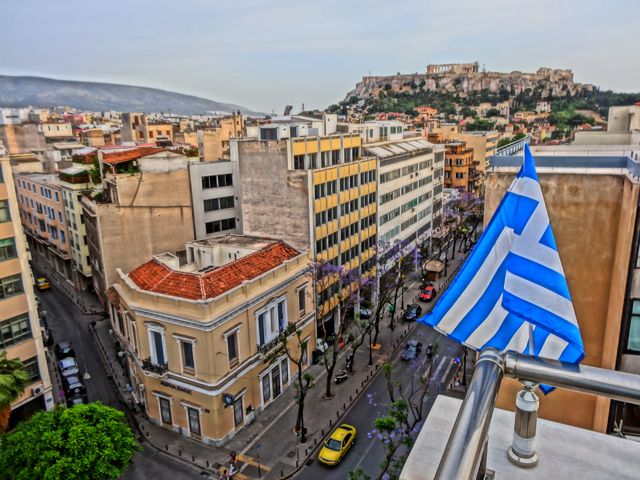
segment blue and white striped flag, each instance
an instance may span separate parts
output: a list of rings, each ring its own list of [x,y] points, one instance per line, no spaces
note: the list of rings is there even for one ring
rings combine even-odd
[[[480,350],[490,347],[503,351],[511,350],[536,356],[574,363],[581,361],[585,354],[579,328],[549,220],[534,162],[529,147],[525,144],[524,163],[478,242],[451,284],[436,304],[431,312],[419,320],[473,349]]]

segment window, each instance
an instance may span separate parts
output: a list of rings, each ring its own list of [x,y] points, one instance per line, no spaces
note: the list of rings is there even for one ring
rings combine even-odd
[[[0,239],[0,261],[8,260],[17,257],[17,253],[15,243],[15,238],[11,237],[12,238]]]
[[[196,435],[200,435],[201,431],[199,417],[199,410],[195,408],[190,407],[186,407],[187,411],[189,426],[190,433]]]
[[[223,209],[228,208],[234,208],[234,196],[229,196],[227,197],[208,199],[204,200],[204,210],[205,212]]]
[[[164,329],[161,327],[157,327],[149,326],[148,330],[149,336],[149,343],[150,355],[152,363],[159,365],[167,365],[167,358],[165,341],[164,336]]]
[[[202,176],[202,188],[204,189],[225,187],[228,186],[233,186],[232,174],[225,174],[221,175]]]
[[[295,155],[294,158],[294,169],[297,170],[304,170],[305,168],[305,164],[304,159],[305,161],[305,156],[303,155]]]
[[[230,365],[234,365],[234,364],[238,363],[237,335],[237,331],[230,334],[226,337],[227,342],[228,356]]]
[[[308,336],[308,338],[304,340],[301,344],[301,364],[302,366],[307,365],[309,364],[308,347],[310,338]]]
[[[56,202],[60,203],[59,202],[59,193],[57,192],[55,192],[55,198]]]
[[[207,234],[216,233],[222,231],[230,230],[236,228],[236,218],[229,218],[221,220],[208,222],[205,223],[205,229]]]
[[[289,381],[289,373],[288,362],[288,358],[285,358],[280,365],[281,374],[282,382],[283,385],[287,385]]]
[[[0,223],[2,223],[7,222],[11,220],[11,218],[8,201],[6,200],[0,200]]]
[[[0,348],[5,348],[19,343],[27,339],[32,338],[32,334],[28,312],[9,319],[0,322]]]
[[[36,356],[27,360],[23,361],[24,369],[28,372],[30,382],[34,382],[41,379],[41,376],[38,364],[38,360]]]
[[[258,312],[257,317],[257,325],[259,344],[261,346],[275,339],[285,328],[287,323],[286,314],[286,300],[282,299],[275,304],[270,304],[263,310]]]
[[[269,401],[271,397],[270,388],[270,375],[266,374],[268,375],[263,376],[261,380],[262,386],[263,404],[265,404]]]
[[[302,287],[297,291],[298,297],[298,302],[299,306],[300,314],[302,317],[305,313],[306,305],[306,287]]]
[[[11,276],[0,279],[0,300],[14,296],[23,293],[24,291],[22,280],[20,274],[16,274]]]
[[[244,416],[243,397],[241,396],[236,398],[233,405],[234,419],[234,426],[238,426],[243,423]]]
[[[169,399],[162,397],[158,397],[160,408],[162,422],[168,424],[172,424],[171,403]]]
[[[193,343],[189,341],[180,341],[181,345],[183,365],[183,370],[195,370],[194,350]]]
[[[632,312],[629,325],[629,331],[627,343],[627,349],[636,352],[640,353],[640,300],[634,300],[632,307]]]

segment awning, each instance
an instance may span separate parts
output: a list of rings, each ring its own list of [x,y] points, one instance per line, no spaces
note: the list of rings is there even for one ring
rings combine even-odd
[[[444,268],[444,263],[438,260],[429,260],[424,264],[424,268],[426,271],[440,273]]]

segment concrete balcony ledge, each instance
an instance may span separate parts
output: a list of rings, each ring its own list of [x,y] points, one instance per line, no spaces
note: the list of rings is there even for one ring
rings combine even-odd
[[[518,468],[507,459],[507,450],[512,441],[514,425],[514,413],[496,408],[493,414],[489,434],[489,445],[487,468],[495,472],[495,479],[579,479],[584,480],[597,479],[638,480],[640,473],[640,443],[633,441],[545,420],[539,419],[537,426],[536,449],[540,460],[536,467],[529,469]],[[439,395],[411,451],[400,476],[400,480],[430,480],[434,477],[462,402],[456,399]]]

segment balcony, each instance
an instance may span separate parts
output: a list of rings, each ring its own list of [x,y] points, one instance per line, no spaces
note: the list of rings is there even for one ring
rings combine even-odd
[[[150,373],[160,376],[164,376],[168,370],[168,363],[161,364],[153,363],[150,357],[142,360],[142,369]]]
[[[282,340],[290,335],[295,331],[296,327],[296,323],[288,323],[286,328],[281,333],[271,340],[261,345],[257,345],[257,351],[261,356],[265,356],[279,346],[282,342]]]

